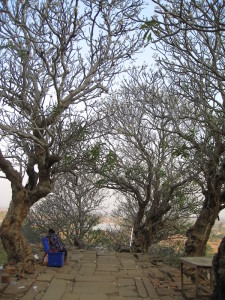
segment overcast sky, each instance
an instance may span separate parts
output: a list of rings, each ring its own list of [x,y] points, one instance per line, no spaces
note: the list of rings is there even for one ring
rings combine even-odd
[[[6,179],[0,179],[0,194],[1,192],[0,201],[0,208],[8,208],[10,200],[11,200],[11,189],[10,182]]]
[[[0,199],[0,208],[8,208],[10,200],[11,200],[11,187],[10,182],[6,179],[4,179],[0,178],[0,190],[1,194]],[[145,63],[151,65],[153,62],[152,55],[153,53],[150,47],[147,47],[143,49],[143,53],[136,54],[137,60],[135,64],[141,65]],[[152,4],[151,4],[147,6],[146,7],[143,12],[144,16],[150,18],[150,17],[153,13],[154,9]]]

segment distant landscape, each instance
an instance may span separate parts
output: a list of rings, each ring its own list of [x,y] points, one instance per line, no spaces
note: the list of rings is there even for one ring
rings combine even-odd
[[[5,216],[7,212],[7,210],[5,209],[1,209],[0,207],[0,223],[1,223]]]
[[[216,222],[212,230],[209,241],[208,242],[208,252],[209,256],[210,254],[212,255],[216,253],[218,249],[218,245],[219,246],[222,239],[225,235],[225,222],[220,220],[221,221],[216,221]],[[210,248],[211,246],[211,250]]]
[[[225,235],[225,218],[221,218],[220,220],[216,221],[211,233],[210,238],[208,242],[207,249],[207,256],[212,256],[216,253],[222,239]],[[0,207],[0,225],[7,212],[7,210],[5,209],[1,209]],[[103,222],[105,225],[108,221],[109,223],[111,222],[111,218],[105,218],[103,221]],[[185,241],[185,237],[182,238],[184,244]],[[176,240],[176,237],[174,237],[174,240]]]

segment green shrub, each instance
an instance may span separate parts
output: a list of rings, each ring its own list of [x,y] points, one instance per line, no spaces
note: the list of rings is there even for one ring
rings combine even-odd
[[[84,237],[84,241],[86,245],[87,248],[103,247],[108,250],[113,251],[118,251],[121,246],[125,244],[129,241],[129,236],[126,231],[122,228],[119,230],[111,228],[103,230],[101,229],[92,230],[88,232],[88,234]]]
[[[179,260],[183,255],[184,249],[183,247],[171,246],[166,246],[158,244],[154,244],[156,245],[152,245],[149,249],[149,255],[151,255],[159,257],[159,259],[161,259],[167,264],[177,267],[180,265],[180,260]]]
[[[218,236],[216,235],[217,234],[212,231],[209,238],[211,241],[214,241],[218,239]]]
[[[214,252],[212,247],[208,244],[207,243],[206,250],[206,256],[209,257],[213,257],[215,253]]]

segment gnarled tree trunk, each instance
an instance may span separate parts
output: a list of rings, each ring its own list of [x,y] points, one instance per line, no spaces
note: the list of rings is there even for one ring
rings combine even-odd
[[[7,254],[9,263],[16,264],[19,272],[23,270],[24,271],[29,273],[33,272],[34,266],[34,256],[29,245],[27,244],[25,239],[22,235],[20,231],[21,226],[28,213],[31,206],[28,196],[27,190],[25,188],[19,191],[13,191],[12,200],[10,206],[6,215],[0,228],[0,234],[3,246]]]
[[[24,272],[31,273],[34,271],[35,263],[34,256],[31,249],[30,245],[28,245],[20,230],[24,220],[29,212],[30,207],[36,202],[40,199],[47,195],[51,190],[51,186],[50,181],[43,181],[36,186],[37,187],[31,189],[24,187],[18,188],[18,185],[12,183],[12,199],[7,213],[1,225],[0,230],[0,235],[2,242],[4,248],[7,254],[8,258],[8,262],[14,264],[17,268],[18,275]]]
[[[162,218],[164,214],[166,214],[171,208],[172,207],[168,204],[164,204],[163,206],[160,206],[156,208],[152,207],[148,213],[148,216],[147,216],[145,221],[143,223],[144,211],[143,213],[144,208],[140,209],[139,212],[138,217],[136,221],[134,229],[134,233],[135,237],[133,243],[133,250],[137,252],[141,252],[144,253],[148,252],[149,248],[153,243],[154,239],[154,236],[157,234],[158,230],[162,228],[163,220]],[[140,218],[142,214],[142,219],[140,219]]]
[[[144,202],[141,205],[139,202],[139,209],[137,214],[136,219],[134,223],[134,231],[133,229],[134,236],[133,240],[132,249],[134,252],[145,252],[144,249],[144,238],[142,230],[142,222],[144,215],[146,206]]]
[[[220,245],[218,249],[218,252],[214,255],[213,260],[213,269],[216,281],[216,283],[214,287],[212,299],[215,300],[221,300],[225,299],[225,236],[222,240]]]
[[[39,200],[51,192],[53,182],[50,175],[50,168],[54,161],[47,155],[42,147],[35,145],[37,159],[34,159],[34,152],[29,152],[29,155],[27,167],[28,181],[25,188],[22,183],[23,179],[21,174],[13,168],[12,164],[7,160],[5,159],[0,149],[0,166],[2,171],[6,174],[6,178],[11,181],[12,193],[12,199],[7,213],[0,228],[0,235],[3,246],[7,254],[9,262],[16,265],[18,274],[22,274],[24,272],[30,273],[34,271],[35,261],[30,247],[23,236],[20,231],[21,226],[28,213],[31,206]],[[35,173],[34,166],[38,160],[38,164],[39,174]]]
[[[220,189],[217,191],[216,189],[209,191],[205,194],[205,199],[202,210],[195,223],[187,232],[187,240],[185,244],[185,251],[184,256],[205,256],[206,252],[206,248],[207,244],[211,231],[216,219],[218,218],[220,203]]]
[[[152,238],[152,233],[151,228],[145,226],[145,224],[141,225],[140,225],[134,228],[134,235],[135,237],[133,241],[133,245],[132,248],[134,252],[139,252],[144,253],[148,252],[149,247],[151,246]]]

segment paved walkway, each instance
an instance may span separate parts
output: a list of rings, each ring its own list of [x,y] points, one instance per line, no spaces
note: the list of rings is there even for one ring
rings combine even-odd
[[[91,251],[83,251],[75,249],[69,250],[67,264],[60,268],[47,267],[41,266],[34,275],[26,275],[25,279],[16,280],[16,277],[10,276],[10,284],[0,284],[0,300],[16,299],[31,300],[112,300],[173,300],[194,299],[194,290],[193,285],[186,285],[185,294],[185,298],[180,291],[180,273],[179,269],[166,266],[155,258],[140,254]],[[205,297],[200,299],[209,299]]]

